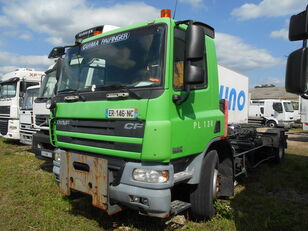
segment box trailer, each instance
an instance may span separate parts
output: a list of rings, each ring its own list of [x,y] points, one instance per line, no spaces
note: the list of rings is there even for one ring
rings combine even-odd
[[[219,98],[228,100],[228,123],[233,124],[248,123],[248,110],[249,106],[248,91],[248,86],[249,78],[246,76],[221,65],[218,65],[219,90]]]

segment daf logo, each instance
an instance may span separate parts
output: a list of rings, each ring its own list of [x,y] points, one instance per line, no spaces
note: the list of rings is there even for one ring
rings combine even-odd
[[[127,123],[124,125],[124,129],[129,129],[127,130],[136,129],[143,128],[143,124],[135,123]]]
[[[57,120],[56,124],[57,122],[57,126],[58,125],[66,126],[70,124],[70,121],[68,120]]]

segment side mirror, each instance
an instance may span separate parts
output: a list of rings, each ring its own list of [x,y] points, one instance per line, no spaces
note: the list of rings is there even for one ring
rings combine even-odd
[[[203,61],[205,52],[205,35],[203,27],[197,25],[191,24],[187,28],[185,36],[186,37],[185,54],[185,60],[186,58],[185,67],[185,84],[200,84],[204,82],[204,70],[198,66],[197,65],[198,62]]]
[[[289,40],[291,41],[295,41],[308,39],[308,6],[307,4],[306,10],[296,15],[293,15],[290,20],[289,29]]]
[[[287,61],[286,78],[285,87],[287,91],[292,93],[299,94],[303,94],[308,92],[308,48],[304,47],[295,51],[290,54]]]
[[[188,84],[200,84],[204,82],[204,70],[201,68],[197,66],[192,65],[188,63],[185,67],[185,83]]]
[[[186,60],[200,59],[204,59],[203,58],[205,51],[205,36],[204,29],[200,26],[192,24],[190,24],[187,29],[186,31],[185,38],[186,36],[185,56]]]
[[[198,66],[199,63],[204,61],[205,51],[205,32],[203,27],[192,23],[189,23],[188,27],[185,33],[185,60],[184,71],[185,75],[184,79],[186,94],[183,96],[177,95],[173,95],[173,102],[177,105],[181,104],[187,100],[190,94],[192,84],[200,84],[204,82],[204,71],[202,67]]]
[[[54,47],[51,51],[48,56],[48,58],[57,58],[62,57],[65,53],[65,47]]]

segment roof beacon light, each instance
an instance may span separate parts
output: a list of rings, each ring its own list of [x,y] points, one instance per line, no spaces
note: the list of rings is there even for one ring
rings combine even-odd
[[[162,9],[161,12],[161,17],[164,18],[164,17],[171,18],[171,10],[169,9]]]
[[[94,31],[93,35],[95,36],[103,33],[101,32],[103,31]]]
[[[82,41],[83,40],[90,37],[100,34],[103,32],[104,25],[100,26],[99,26],[88,29],[78,33],[78,34],[75,35],[75,41],[81,43]]]

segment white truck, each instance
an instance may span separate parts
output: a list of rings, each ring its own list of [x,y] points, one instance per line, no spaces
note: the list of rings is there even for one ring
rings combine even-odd
[[[305,99],[301,97],[300,100],[300,109],[301,121],[303,126],[303,130],[306,131],[308,131],[308,99]]]
[[[40,87],[41,86],[37,85],[35,86],[28,87],[21,108],[19,116],[20,120],[20,143],[22,143],[28,145],[32,145],[32,139],[33,135],[38,131],[34,128],[33,113],[33,102],[38,95],[38,94]]]
[[[234,124],[247,123],[248,121],[248,77],[244,75],[234,71],[221,65],[218,65],[219,89],[220,95],[220,99],[224,99],[228,100],[228,111],[229,109],[228,118],[228,124]]]
[[[49,124],[50,110],[46,108],[46,103],[54,94],[56,83],[57,82],[56,77],[56,72],[57,64],[53,64],[45,73],[45,76],[40,89],[38,96],[35,100],[33,106],[34,128],[39,131],[33,136],[32,148],[32,152],[35,153],[36,157],[40,159],[52,160],[53,156],[53,151],[54,147],[50,144],[49,133]]]
[[[295,120],[294,116],[294,112],[293,108],[292,103],[290,100],[268,99],[264,99],[266,100],[252,100],[250,101],[249,110],[249,121],[252,122],[259,121],[270,127],[274,127],[281,126],[279,127],[291,126],[293,125]]]
[[[300,110],[300,97],[299,100],[291,100],[292,106],[293,106],[294,114],[294,120],[296,121],[301,119]]]
[[[6,74],[2,76],[0,84],[0,136],[6,138],[20,140],[20,132],[19,128],[20,126],[19,119],[19,115],[20,107],[22,104],[25,92],[27,88],[34,85],[38,85],[41,80],[42,76],[45,73],[40,71],[35,71],[34,69],[24,68],[19,68],[12,72]]]

